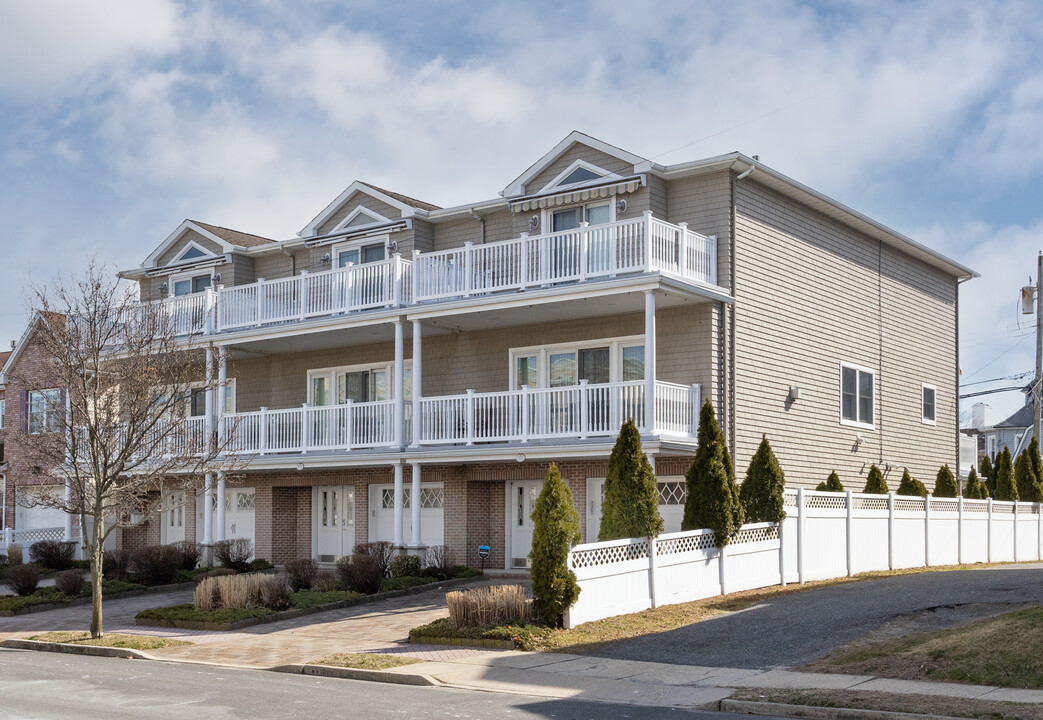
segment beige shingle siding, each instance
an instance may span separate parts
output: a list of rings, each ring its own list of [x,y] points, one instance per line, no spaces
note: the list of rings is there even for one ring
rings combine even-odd
[[[434,248],[435,229],[432,224],[423,220],[413,219],[413,240],[411,250],[414,249],[424,252],[431,252]]]
[[[231,265],[230,272],[227,265],[221,266],[226,269],[218,269],[222,277],[222,284],[226,286],[248,284],[254,282],[257,276],[255,274],[256,264],[254,258],[240,255],[233,255]]]
[[[194,230],[187,229],[180,239],[169,248],[158,258],[158,266],[164,266],[171,262],[185,247],[190,242],[194,242],[213,254],[218,255],[222,254],[224,251],[220,245],[205,237]]]
[[[360,205],[373,211],[390,220],[401,219],[401,212],[396,208],[361,192],[355,192],[347,198],[340,208],[324,223],[319,228],[319,235],[330,233],[343,220]]]
[[[254,278],[274,279],[288,277],[291,273],[292,261],[291,257],[281,252],[274,252],[254,257]],[[298,273],[302,269],[310,269],[303,266],[307,263],[308,252],[305,248],[295,252]]]
[[[633,173],[633,168],[631,164],[583,144],[576,143],[557,158],[524,186],[524,194],[533,194],[539,191],[573,163],[577,160],[583,160],[611,172],[623,175],[629,175]]]
[[[728,288],[730,280],[731,193],[729,175],[727,170],[715,173],[672,180],[667,183],[666,192],[667,210],[665,218],[672,223],[688,222],[690,230],[706,235],[716,235],[718,239],[718,284]]]
[[[767,433],[791,484],[815,485],[835,468],[848,488],[861,490],[870,462],[906,465],[930,487],[941,463],[955,463],[955,279],[897,252],[859,234],[761,186],[751,179],[736,183],[736,348],[736,465],[741,477],[763,433]],[[875,430],[863,430],[839,424],[841,360],[876,370]],[[938,422],[935,427],[920,423],[920,382],[934,383],[938,389]],[[802,399],[787,407],[787,393],[791,384],[802,388]],[[899,478],[893,470],[887,481],[894,488]],[[860,448],[854,448],[858,433],[866,440]]]
[[[484,331],[434,335],[424,338],[424,396],[464,393],[468,389],[484,392],[502,391],[510,387],[510,348],[582,341],[643,334],[644,320],[642,312],[599,318],[596,323],[587,319],[520,326]],[[307,400],[307,370],[361,364],[380,364],[393,360],[393,344],[389,342],[328,350],[280,355],[235,361],[228,376],[237,378],[237,408],[241,411],[256,410],[260,407],[287,408],[298,406]],[[713,336],[709,303],[660,310],[657,315],[658,360],[657,369],[659,379],[680,384],[711,383],[713,346],[704,339]],[[407,340],[404,347],[407,360],[412,356],[411,342]]]

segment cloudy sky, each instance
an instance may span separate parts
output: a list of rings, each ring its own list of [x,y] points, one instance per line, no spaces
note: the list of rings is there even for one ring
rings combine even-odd
[[[547,2],[332,2],[120,0],[0,0],[0,239],[6,272],[0,283],[0,344],[19,335],[25,319],[23,281],[44,281],[95,256],[117,268],[135,265],[187,216],[279,239],[291,237],[356,177],[445,206],[491,197],[570,130],[579,129],[656,161],[670,164],[739,149],[974,268],[984,275],[963,288],[961,330],[963,381],[970,383],[1031,370],[1035,359],[1029,321],[1017,314],[1018,289],[1028,280],[1043,239],[1043,4],[1032,2],[731,2]],[[997,417],[1019,406],[1018,393],[992,396]]]

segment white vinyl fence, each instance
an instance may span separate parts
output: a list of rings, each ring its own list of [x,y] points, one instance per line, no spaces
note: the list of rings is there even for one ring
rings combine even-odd
[[[8,529],[0,531],[0,554],[6,554],[10,544],[17,544],[23,547],[25,561],[28,562],[30,548],[37,542],[45,540],[63,540],[65,536],[65,527],[53,527],[51,528],[38,528],[26,530],[18,530]]]
[[[566,616],[566,628],[607,617],[749,589],[848,576],[870,571],[983,562],[1037,561],[1043,558],[1043,515],[1038,504],[955,498],[929,498],[786,490],[784,499],[787,516],[780,527],[769,522],[745,525],[724,549],[716,548],[713,532],[705,529],[660,535],[656,538],[635,538],[578,545],[571,550],[568,561],[583,591]]]

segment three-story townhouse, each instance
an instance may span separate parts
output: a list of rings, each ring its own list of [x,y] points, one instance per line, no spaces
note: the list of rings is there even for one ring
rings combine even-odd
[[[871,463],[881,464],[893,484],[904,466],[928,482],[942,463],[957,466],[957,284],[975,274],[947,258],[739,153],[665,167],[575,131],[508,185],[497,198],[445,208],[355,181],[292,239],[276,241],[187,220],[138,267],[121,274],[140,283],[142,298],[165,306],[184,333],[207,336],[213,370],[190,409],[228,438],[247,463],[234,480],[216,476],[185,514],[185,523],[152,534],[162,542],[252,537],[259,555],[280,563],[302,556],[331,562],[364,541],[388,540],[409,552],[444,543],[460,562],[476,564],[478,545],[492,546],[491,567],[525,568],[531,543],[531,510],[550,461],[557,463],[570,484],[588,541],[596,539],[608,455],[623,419],[634,417],[656,471],[667,530],[679,529],[685,494],[683,475],[695,451],[700,402],[709,398],[719,414],[740,478],[763,433],[768,435],[792,485],[814,486],[835,468],[850,487],[860,486]]]

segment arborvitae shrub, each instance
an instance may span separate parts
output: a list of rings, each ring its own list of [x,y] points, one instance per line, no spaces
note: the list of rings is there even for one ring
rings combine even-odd
[[[714,531],[717,546],[722,548],[742,525],[743,512],[734,478],[734,472],[723,434],[717,422],[712,404],[707,399],[701,410],[696,455],[686,474],[687,494],[682,529],[687,530],[708,528]]]
[[[580,590],[574,572],[566,565],[570,547],[580,541],[580,523],[570,490],[561,477],[557,465],[551,464],[532,514],[533,532],[532,549],[530,553],[532,586],[534,598],[534,611],[544,623],[556,626],[562,625],[563,615],[578,597]]]
[[[1019,455],[1015,465],[1015,482],[1018,492],[1018,500],[1028,502],[1038,502],[1040,498],[1040,486],[1041,478],[1039,470],[1040,460],[1038,443],[1034,437],[1026,449]]]
[[[765,435],[749,465],[744,482],[740,488],[740,500],[747,522],[781,522],[786,514],[783,508],[783,493],[785,486],[784,474]]]
[[[1038,502],[1043,501],[1043,459],[1040,455],[1040,447],[1037,439],[1033,437],[1029,444],[1027,451],[1033,474],[1037,481],[1031,497],[1027,497],[1023,495],[1018,499],[1033,502]]]
[[[963,496],[967,499],[981,499],[981,490],[980,488],[982,484],[979,480],[976,469],[972,466],[969,472],[963,491]]]
[[[939,469],[933,494],[936,497],[956,498],[959,493],[959,488],[955,478],[947,463]]]
[[[987,452],[982,458],[980,465],[980,479],[984,484],[991,498],[995,493],[995,467]]]
[[[816,487],[816,491],[836,492],[844,492],[844,488],[836,471],[832,471],[826,481],[822,482]]]
[[[655,475],[641,445],[640,434],[633,420],[629,418],[622,426],[609,460],[599,536],[600,541],[624,538],[657,536],[662,532],[663,522],[658,509],[658,493]]]
[[[923,483],[916,479],[911,477],[907,469],[903,471],[902,479],[896,492],[897,495],[927,497],[927,490]]]
[[[874,463],[870,468],[865,486],[862,492],[866,494],[887,494],[889,491],[881,471]]]
[[[1018,500],[1018,490],[1015,482],[1013,465],[1009,448],[1005,447],[1003,451],[998,455],[995,470],[995,491],[992,496],[997,500],[1004,501],[1011,501]]]

